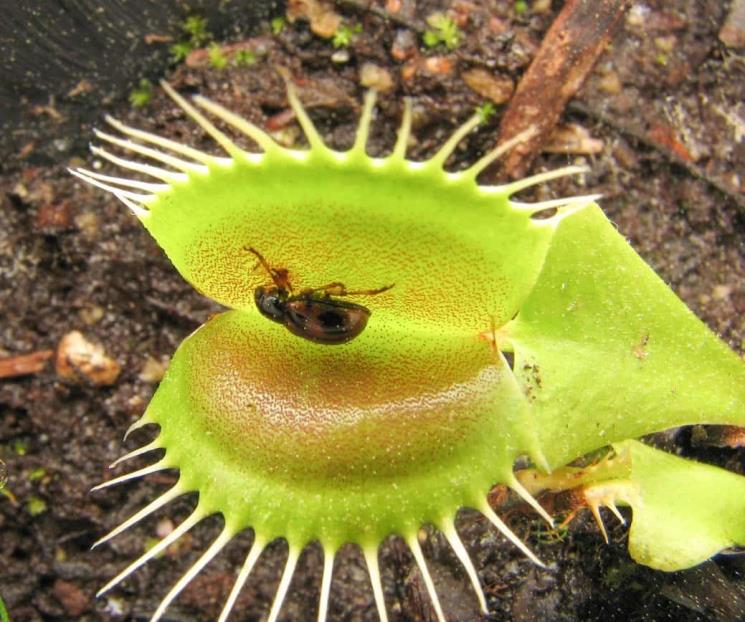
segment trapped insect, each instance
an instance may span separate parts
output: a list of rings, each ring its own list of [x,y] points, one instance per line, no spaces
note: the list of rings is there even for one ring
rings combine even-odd
[[[257,308],[266,317],[285,326],[293,334],[313,342],[332,345],[345,343],[355,338],[364,330],[371,313],[369,309],[359,304],[335,299],[344,296],[372,296],[391,290],[393,284],[372,290],[348,291],[342,282],[333,282],[319,287],[303,289],[298,294],[294,294],[287,269],[271,267],[264,257],[253,247],[246,247],[248,251],[255,255],[274,283],[273,287],[258,286],[254,293]]]

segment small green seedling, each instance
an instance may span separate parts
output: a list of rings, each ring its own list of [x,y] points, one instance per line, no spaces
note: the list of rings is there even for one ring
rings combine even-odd
[[[313,540],[325,551],[317,618],[326,619],[335,554],[345,542],[359,545],[366,561],[380,620],[388,620],[377,551],[392,533],[404,539],[412,551],[439,621],[446,619],[417,536],[422,525],[431,524],[445,536],[469,577],[483,612],[487,604],[475,568],[454,526],[457,511],[473,507],[539,567],[543,563],[491,508],[486,497],[493,484],[507,485],[552,526],[552,518],[535,500],[539,491],[575,488],[602,525],[599,509],[627,505],[634,511],[628,546],[636,560],[664,571],[693,566],[726,547],[745,543],[745,477],[648,448],[632,439],[680,425],[706,423],[745,425],[745,364],[702,324],[633,251],[589,195],[529,203],[514,198],[523,189],[588,170],[574,165],[496,186],[478,184],[479,173],[527,136],[498,145],[462,172],[443,168],[460,141],[483,121],[476,112],[425,162],[406,159],[412,114],[407,100],[396,144],[386,158],[365,153],[376,95],[367,93],[354,145],[342,153],[326,146],[288,81],[287,98],[308,139],[309,149],[285,149],[257,126],[200,96],[189,102],[163,82],[163,89],[225,152],[219,156],[107,119],[123,137],[98,131],[96,137],[148,162],[92,147],[95,155],[139,176],[113,175],[78,168],[73,174],[113,194],[143,223],[187,281],[228,308],[183,340],[145,414],[131,429],[156,424],[158,437],[114,464],[160,449],[166,454],[149,466],[105,482],[100,489],[165,469],[179,469],[179,482],[101,539],[102,544],[183,494],[198,492],[194,513],[103,587],[107,592],[211,514],[222,515],[224,530],[165,596],[152,617],[157,621],[188,583],[241,531],[251,528],[255,536],[218,620],[225,622],[265,546],[277,538],[287,542],[287,562],[267,619],[276,622],[301,552]],[[211,122],[207,114],[254,141],[262,151],[247,152]],[[610,457],[578,472],[567,464],[609,446]],[[528,459],[532,469],[514,472],[517,459]]]
[[[523,15],[527,13],[529,9],[528,3],[524,0],[516,0],[513,7],[514,11],[517,15]]]
[[[42,499],[36,496],[32,496],[27,500],[26,507],[29,514],[33,517],[35,517],[47,511],[47,506],[46,502]]]
[[[139,82],[137,87],[130,92],[129,101],[134,108],[141,108],[147,106],[153,98],[153,84],[148,80],[144,78],[139,81]]]
[[[207,27],[207,19],[200,16],[194,15],[187,18],[182,25],[183,39],[169,47],[172,62],[177,63],[181,62],[186,59],[190,52],[206,45],[212,40],[212,36]]]
[[[194,14],[186,19],[182,27],[183,32],[187,35],[188,40],[196,47],[201,47],[210,41],[212,36],[207,27],[208,22],[206,18],[195,15]]]
[[[29,481],[38,481],[44,479],[47,475],[46,470],[42,467],[38,467],[30,472],[28,476]]]
[[[362,28],[361,24],[356,24],[351,26],[343,24],[339,26],[332,39],[332,44],[334,48],[339,48],[348,46],[352,43],[354,36],[362,32]]]
[[[220,46],[216,44],[211,44],[208,49],[208,60],[211,66],[216,69],[220,70],[226,68],[228,64],[228,58],[224,54]]]
[[[283,16],[279,16],[272,19],[270,23],[271,30],[273,35],[279,35],[283,31],[286,26],[286,20]]]
[[[462,34],[454,20],[441,13],[436,13],[431,15],[427,18],[427,22],[430,28],[423,33],[423,41],[426,47],[432,48],[442,44],[449,50],[455,50],[459,45],[461,40]]]
[[[493,102],[487,101],[477,107],[476,112],[478,115],[482,124],[487,124],[496,112],[496,108]]]
[[[256,55],[253,51],[249,50],[240,50],[235,53],[233,57],[233,61],[234,65],[238,67],[249,66],[255,64],[257,60]]]

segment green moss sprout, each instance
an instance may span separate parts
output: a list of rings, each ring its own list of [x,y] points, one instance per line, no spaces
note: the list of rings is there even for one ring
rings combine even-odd
[[[131,91],[128,99],[132,106],[136,108],[142,108],[148,105],[152,99],[153,95],[153,85],[148,79],[144,78],[139,81],[139,82],[136,88]]]
[[[362,32],[362,28],[361,24],[355,24],[351,26],[347,24],[343,24],[339,26],[332,39],[332,44],[334,48],[339,48],[348,46],[352,43],[354,36]]]
[[[430,28],[426,30],[423,35],[423,40],[425,47],[432,48],[442,44],[449,50],[455,50],[459,45],[462,37],[462,33],[456,24],[453,19],[441,13],[436,13],[431,15],[427,18],[427,22]]]
[[[228,59],[223,52],[219,45],[215,44],[211,44],[208,49],[208,61],[213,68],[220,70],[226,68],[228,65]]]
[[[238,50],[233,57],[233,62],[236,66],[241,67],[253,65],[257,62],[257,58],[255,53],[250,50]]]
[[[186,18],[181,27],[183,38],[169,48],[172,62],[177,63],[182,62],[194,50],[204,46],[211,42],[213,38],[208,29],[208,19],[197,15],[193,15]]]
[[[496,108],[493,102],[487,101],[476,108],[476,113],[479,117],[482,124],[487,124],[496,113]]]
[[[526,0],[515,0],[513,8],[515,13],[519,15],[525,15],[529,10],[529,6]]]
[[[271,31],[273,35],[278,35],[285,29],[286,25],[286,20],[283,16],[279,16],[272,19],[270,23]]]
[[[36,496],[31,496],[27,501],[26,508],[29,514],[33,517],[35,517],[47,511],[47,506],[46,502],[42,499]]]

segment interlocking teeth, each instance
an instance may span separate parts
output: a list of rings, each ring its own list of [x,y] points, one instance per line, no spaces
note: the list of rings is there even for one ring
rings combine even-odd
[[[162,137],[158,135],[135,128],[129,126],[108,115],[105,118],[106,122],[123,134],[150,143],[179,154],[207,166],[224,160],[226,159],[210,155],[204,152],[179,142]]]
[[[412,103],[411,98],[408,97],[404,99],[404,107],[400,127],[398,131],[397,138],[391,157],[395,159],[405,160],[406,152],[410,135],[412,116]]]
[[[193,513],[180,524],[170,533],[128,566],[95,594],[99,597],[114,587],[154,557],[158,555],[175,542],[205,517],[205,516],[198,506]]]
[[[479,510],[502,534],[528,557],[532,562],[544,569],[546,566],[517,536],[495,513],[489,505],[485,497]]]
[[[493,148],[476,162],[463,172],[464,175],[468,175],[474,180],[486,168],[495,161],[511,150],[516,146],[531,139],[536,132],[536,128],[528,128],[507,141],[499,144]]]
[[[94,548],[106,542],[124,531],[167,504],[174,499],[186,492],[177,484],[147,505],[93,544],[91,548]]]
[[[160,85],[166,92],[188,116],[215,140],[225,151],[230,156],[234,158],[243,154],[245,152],[239,147],[225,134],[218,129],[205,117],[190,104],[180,95],[165,81],[161,81]]]
[[[188,173],[195,172],[204,173],[208,172],[208,167],[203,164],[186,160],[169,154],[154,148],[145,146],[127,139],[122,139],[97,129],[94,129],[94,133],[99,139],[124,149],[162,163],[172,167],[184,173]]]
[[[163,449],[157,438],[155,440],[122,456],[109,465],[110,470],[115,467],[124,462],[154,450]]]
[[[476,570],[456,530],[452,519],[449,519],[441,525],[441,530],[456,555],[463,566],[467,574],[478,599],[481,611],[485,614],[487,613],[487,607],[485,595]]]
[[[191,581],[222,549],[232,538],[234,534],[229,528],[225,527],[218,537],[202,555],[186,572],[171,589],[163,599],[151,618],[151,622],[158,622],[170,604]]]
[[[510,196],[520,191],[558,178],[588,173],[590,171],[589,167],[573,165],[564,167],[541,173],[521,179],[499,187],[500,191]]]
[[[90,492],[96,491],[116,485],[127,481],[170,468],[171,468],[165,461],[161,460],[154,464],[124,475],[116,477],[93,487]]]
[[[360,117],[354,144],[351,150],[353,152],[357,152],[364,156],[366,153],[366,145],[369,137],[372,115],[377,96],[375,90],[369,90],[365,95],[362,113]]]
[[[91,144],[90,149],[93,154],[98,156],[126,169],[145,174],[165,182],[170,185],[177,182],[182,182],[188,180],[188,175],[172,171],[152,165],[140,163],[140,162],[119,157],[101,148]]]
[[[215,103],[201,96],[195,96],[193,101],[198,105],[230,125],[255,141],[265,152],[269,152],[278,149],[279,145],[263,130],[234,113]]]
[[[323,547],[324,561],[324,565],[319,599],[318,622],[325,622],[327,616],[329,599],[334,562],[335,552],[329,547]],[[375,548],[375,553],[377,556],[377,548]],[[377,603],[377,595],[376,600]]]
[[[323,151],[329,151],[304,107],[297,96],[294,85],[291,81],[288,70],[280,69],[280,75],[284,78],[288,101],[305,135],[312,150]]]
[[[264,540],[255,534],[254,540],[243,564],[238,574],[227,600],[219,617],[217,622],[226,622],[244,585],[250,574],[255,564],[263,551],[265,544]]]
[[[427,163],[434,166],[443,167],[447,159],[453,152],[462,139],[476,127],[481,123],[481,117],[477,114],[475,114],[453,132],[437,152]]]
[[[363,552],[371,582],[375,602],[380,620],[380,622],[387,622],[388,620],[383,591],[381,578],[378,561],[378,547],[364,547]]]
[[[111,184],[114,186],[118,185],[145,191],[152,194],[167,190],[171,187],[169,184],[163,184],[141,181],[139,180],[102,174],[82,168],[76,169],[68,169],[73,175],[83,176]],[[84,180],[89,182],[89,179]]]
[[[282,576],[274,599],[272,605],[268,619],[268,622],[276,622],[278,617],[285,597],[289,588],[292,577],[294,573],[298,558],[301,550],[290,544],[288,548],[288,556]]]

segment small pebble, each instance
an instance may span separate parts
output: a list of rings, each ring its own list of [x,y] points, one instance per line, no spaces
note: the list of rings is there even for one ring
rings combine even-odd
[[[395,85],[390,73],[387,70],[373,63],[367,62],[360,67],[360,84],[365,87],[369,88],[373,88],[379,92],[383,93],[391,91]]]
[[[341,49],[334,52],[331,57],[332,62],[339,64],[347,63],[350,59],[350,55],[348,50],[344,49]]]
[[[57,374],[64,379],[76,382],[86,381],[99,386],[109,386],[115,383],[122,369],[117,362],[106,355],[102,346],[89,341],[78,331],[72,331],[64,336],[58,345],[55,366]]]

